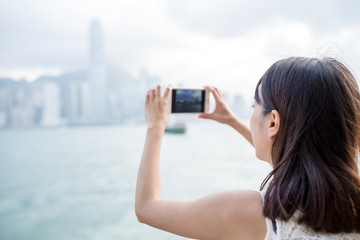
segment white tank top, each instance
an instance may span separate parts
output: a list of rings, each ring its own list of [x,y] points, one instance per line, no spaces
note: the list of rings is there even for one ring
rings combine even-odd
[[[307,227],[306,226],[297,224],[296,220],[299,214],[298,210],[287,222],[276,220],[275,219],[274,224],[269,218],[265,218],[266,222],[267,229],[267,233],[265,239],[266,240],[284,240],[282,239],[291,240],[360,240],[360,234],[356,233],[344,233],[334,234],[322,233],[318,233]],[[264,203],[264,198],[267,188],[265,188],[259,193],[261,194],[263,205]]]

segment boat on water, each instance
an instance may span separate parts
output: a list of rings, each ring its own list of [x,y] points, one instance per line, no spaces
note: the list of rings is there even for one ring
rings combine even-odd
[[[185,134],[186,130],[186,126],[185,122],[181,122],[183,121],[179,122],[176,122],[168,124],[166,128],[165,127],[165,131],[166,133],[181,134]]]

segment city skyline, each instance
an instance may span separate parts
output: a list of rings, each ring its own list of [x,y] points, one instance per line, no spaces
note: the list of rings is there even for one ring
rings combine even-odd
[[[0,78],[0,127],[29,127],[38,126],[49,127],[69,125],[109,124],[120,123],[130,119],[137,122],[142,121],[142,107],[140,103],[144,97],[141,95],[149,85],[161,80],[154,76],[150,76],[146,70],[142,69],[139,78],[132,77],[130,74],[115,67],[109,66],[105,63],[104,54],[104,47],[101,22],[97,19],[93,19],[90,24],[89,39],[89,51],[88,68],[73,72],[65,72],[58,76],[42,76],[31,82],[25,80],[15,81],[11,79],[4,79]]]
[[[154,85],[163,82],[160,78],[149,74],[145,68],[140,69],[138,77],[134,77],[119,68],[107,65],[105,59],[105,44],[103,40],[103,30],[99,19],[93,19],[90,24],[89,35],[89,51],[88,68],[72,72],[65,72],[58,76],[42,76],[31,82],[24,80],[18,81],[0,78],[0,127],[30,127],[39,126],[44,127],[111,124],[120,124],[128,121],[137,122],[144,122],[143,111],[143,106],[146,90]],[[237,101],[242,98],[239,94],[235,96],[236,113],[245,118],[249,114],[245,109],[245,101]]]
[[[315,2],[310,0],[285,2],[280,0],[268,2],[261,1],[229,0],[200,1],[178,0],[171,1],[157,0],[152,1],[134,0],[115,1],[107,0],[52,1],[34,0],[30,1],[22,0],[5,0],[0,2],[0,30],[3,34],[0,40],[0,77],[35,79],[39,76],[46,75],[58,76],[63,72],[76,71],[87,67],[89,57],[88,44],[88,24],[95,17],[101,20],[103,26],[106,58],[107,64],[119,66],[134,77],[139,77],[139,69],[144,67],[168,83],[176,84],[181,83],[185,86],[194,87],[212,85],[232,94],[241,93],[250,105],[257,82],[269,66],[277,60],[292,56],[301,56],[320,57],[324,55],[337,57],[349,65],[355,74],[359,77],[360,63],[360,44],[357,40],[360,36],[360,19],[357,12],[360,2],[352,0],[341,2],[333,0]]]

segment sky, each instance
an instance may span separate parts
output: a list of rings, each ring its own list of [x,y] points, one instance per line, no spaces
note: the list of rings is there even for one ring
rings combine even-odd
[[[42,75],[58,75],[63,72],[84,69],[88,66],[89,46],[89,34],[91,19],[98,18],[102,25],[104,37],[106,63],[122,68],[137,78],[140,68],[146,68],[150,74],[159,76],[166,85],[170,83],[175,86],[180,83],[184,86],[193,87],[208,85],[217,86],[225,92],[239,93],[251,99],[257,82],[263,74],[275,61],[292,56],[320,57],[325,56],[335,57],[345,62],[358,78],[360,71],[360,1],[308,0],[270,0],[266,1],[254,0],[249,1],[235,0],[89,0],[1,0],[0,5],[0,77],[23,78],[33,80]]]

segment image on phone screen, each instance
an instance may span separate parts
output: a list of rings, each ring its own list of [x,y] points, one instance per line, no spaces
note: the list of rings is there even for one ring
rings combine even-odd
[[[199,113],[204,112],[205,106],[205,90],[201,89],[173,89],[172,92],[172,98],[171,113]]]

